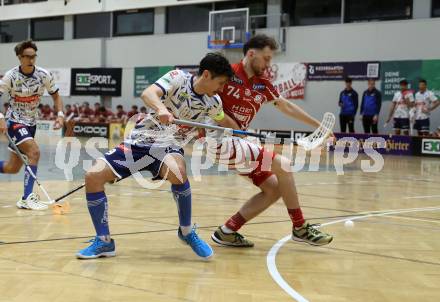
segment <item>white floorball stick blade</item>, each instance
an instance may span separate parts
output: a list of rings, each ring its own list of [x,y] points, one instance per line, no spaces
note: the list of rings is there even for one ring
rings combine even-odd
[[[326,112],[320,125],[313,133],[306,137],[297,140],[297,144],[303,147],[307,152],[319,146],[331,135],[336,120],[335,115],[329,112]]]

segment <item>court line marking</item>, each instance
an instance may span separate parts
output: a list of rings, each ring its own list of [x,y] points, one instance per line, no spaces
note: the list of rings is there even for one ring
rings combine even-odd
[[[440,197],[440,195],[425,195],[423,196],[409,196],[402,198],[405,199],[420,199],[431,198],[435,198]]]
[[[276,283],[290,296],[295,300],[299,302],[310,302],[290,286],[284,279],[279,272],[276,265],[276,256],[279,250],[285,243],[291,239],[291,235],[289,234],[278,241],[269,251],[267,255],[266,262],[268,270],[271,276]],[[344,222],[348,220],[357,220],[364,219],[372,217],[378,217],[392,215],[397,214],[414,212],[433,211],[440,210],[440,207],[426,207],[422,208],[413,208],[393,210],[379,212],[377,211],[372,212],[358,215],[321,224],[321,226],[325,226]]]
[[[389,215],[388,217],[396,219],[400,219],[414,221],[427,222],[431,223],[435,223],[440,224],[440,221],[424,219],[412,217],[399,216],[395,216]]]

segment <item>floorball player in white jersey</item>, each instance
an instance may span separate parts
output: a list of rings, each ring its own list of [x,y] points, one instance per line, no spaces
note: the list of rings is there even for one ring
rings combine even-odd
[[[436,109],[440,104],[437,98],[433,92],[427,89],[427,81],[422,78],[419,82],[419,90],[415,96],[415,120],[414,129],[418,130],[418,135],[429,135],[430,127],[430,112]]]
[[[397,91],[394,95],[387,122],[386,121],[387,125],[391,120],[392,117],[394,120],[394,124],[393,128],[397,136],[401,134],[405,135],[409,135],[410,123],[410,107],[412,107],[414,103],[414,98],[413,91],[408,88],[408,81],[404,79],[400,81],[400,91]]]
[[[191,225],[191,189],[187,175],[182,146],[189,139],[198,133],[193,127],[179,126],[169,138],[165,133],[158,135],[153,134],[173,122],[175,118],[199,122],[203,122],[207,117],[220,122],[227,118],[223,112],[221,99],[217,94],[233,74],[231,67],[226,58],[219,54],[209,53],[201,61],[197,77],[179,70],[172,70],[143,91],[141,97],[145,104],[155,111],[153,117],[145,116],[140,118],[128,138],[118,146],[105,154],[86,174],[85,179],[87,204],[96,232],[96,238],[90,246],[79,251],[76,256],[81,259],[116,256],[115,244],[110,234],[108,219],[107,197],[104,190],[104,184],[117,178],[121,179],[145,170],[150,171],[156,179],[165,179],[171,183],[171,189],[178,208],[179,226],[177,233],[179,238],[185,243],[189,245],[198,256],[205,259],[210,258],[213,254],[212,248],[198,236],[195,230]]]
[[[0,113],[0,133],[3,134],[7,132],[18,148],[28,159],[30,168],[36,176],[37,172],[37,167],[40,156],[40,150],[34,139],[36,128],[36,119],[38,116],[38,106],[40,103],[40,99],[46,89],[51,96],[55,104],[55,109],[58,113],[54,129],[58,129],[62,127],[64,122],[63,105],[53,78],[52,74],[46,70],[35,65],[37,54],[37,46],[33,41],[29,40],[17,44],[15,48],[15,52],[20,63],[20,65],[8,71],[0,81],[0,96],[3,94],[9,94],[9,108],[5,116]],[[29,172],[25,169],[24,182],[24,192],[21,198],[16,203],[18,208],[23,209],[42,210],[47,209],[47,205],[40,202],[37,194],[33,193],[34,179]],[[6,161],[0,161],[0,173],[10,174],[14,174],[19,172],[23,164],[21,160],[9,144],[10,158]]]

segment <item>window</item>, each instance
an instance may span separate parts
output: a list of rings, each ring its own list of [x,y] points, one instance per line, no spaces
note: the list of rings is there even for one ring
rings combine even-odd
[[[440,0],[432,0],[432,17],[440,17]]]
[[[242,0],[238,1],[234,1],[218,2],[214,3],[215,7],[215,10],[223,10],[239,8],[249,8],[249,14],[252,15],[265,15],[267,11],[267,0],[259,0],[247,1]]]
[[[28,34],[29,20],[15,20],[13,21],[4,21],[0,22],[0,43],[19,42],[28,39]]]
[[[31,36],[33,40],[62,40],[64,37],[64,16],[55,17],[36,19],[31,20]]]
[[[42,2],[47,1],[49,0],[4,0],[4,5],[18,4],[27,3]]]
[[[385,1],[381,0],[346,0],[345,5],[345,22],[359,22],[366,21],[387,20],[408,19],[412,18],[412,0],[389,0]]]
[[[289,16],[290,25],[308,25],[331,24],[341,23],[341,0],[312,0],[314,1],[306,0],[283,0],[283,13],[287,13]]]
[[[214,2],[215,10],[226,10],[238,8],[249,8],[250,21],[251,23],[250,25],[251,29],[260,28],[266,28],[266,17],[262,15],[267,15],[267,0],[259,0],[247,1],[242,0],[238,1]]]
[[[111,14],[109,13],[97,13],[93,14],[88,14],[76,15],[74,18],[74,39],[89,38],[106,37],[110,37],[110,28],[111,20],[110,22]]]
[[[169,33],[198,32],[204,31],[208,32],[209,24],[209,13],[212,9],[212,4],[198,4],[196,5],[191,5],[175,6],[167,7],[166,20],[166,32]]]
[[[120,11],[114,12],[114,28],[113,32],[115,36],[133,35],[148,34],[153,34],[154,30],[154,9],[146,9],[144,10],[136,10]]]

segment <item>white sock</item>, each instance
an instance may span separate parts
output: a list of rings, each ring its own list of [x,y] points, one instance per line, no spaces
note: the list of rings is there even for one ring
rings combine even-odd
[[[221,228],[222,232],[226,234],[231,234],[235,232],[235,231],[232,230],[227,227],[228,226],[222,225]]]
[[[192,226],[180,226],[181,231],[184,236],[187,236],[190,232],[191,234],[192,228]]]

